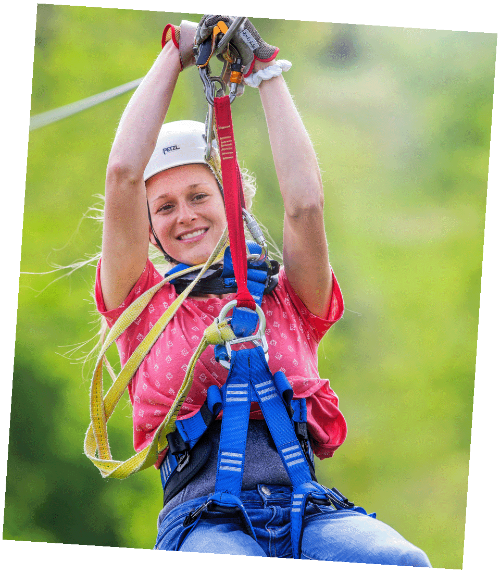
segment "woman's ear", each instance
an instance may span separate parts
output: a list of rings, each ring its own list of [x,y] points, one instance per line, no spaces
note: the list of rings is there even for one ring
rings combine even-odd
[[[158,245],[158,241],[156,239],[154,235],[152,224],[151,212],[150,209],[148,200],[146,200],[147,210],[149,223],[149,227],[148,231],[149,235],[149,242],[154,246],[163,252],[163,249]]]
[[[157,248],[159,248],[152,231],[150,226],[149,228],[149,242],[154,246]]]

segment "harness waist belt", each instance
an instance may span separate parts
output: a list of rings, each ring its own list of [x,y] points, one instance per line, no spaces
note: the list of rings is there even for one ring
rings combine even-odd
[[[199,412],[189,419],[176,422],[176,431],[168,435],[169,450],[160,468],[160,473],[164,494],[164,506],[195,477],[208,460],[212,451],[212,446],[207,431],[220,412],[221,406],[218,402],[213,413],[213,406],[208,406],[208,397]],[[305,399],[291,400],[292,416],[296,433],[307,460],[311,474],[315,480],[314,473],[314,458],[307,431]],[[211,386],[208,391],[209,395],[220,393],[218,386]],[[204,427],[202,434],[199,430]],[[205,413],[209,412],[210,418]]]

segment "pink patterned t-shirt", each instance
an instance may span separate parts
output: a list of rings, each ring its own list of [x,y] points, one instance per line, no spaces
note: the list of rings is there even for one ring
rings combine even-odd
[[[334,451],[343,443],[346,435],[346,422],[338,407],[338,398],[330,387],[329,380],[319,377],[317,352],[320,339],[343,314],[343,299],[335,277],[332,298],[327,316],[324,320],[310,313],[291,286],[282,268],[277,286],[270,294],[264,295],[261,307],[266,317],[266,337],[269,347],[269,367],[271,372],[282,371],[290,382],[296,398],[306,398],[309,431],[314,452],[320,459],[332,456]],[[183,381],[189,361],[201,339],[205,328],[212,324],[224,305],[235,298],[235,294],[223,299],[212,297],[204,300],[188,297],[176,313],[136,372],[128,388],[133,407],[134,448],[138,452],[149,444],[157,428],[168,412]],[[154,295],[146,308],[117,340],[122,367],[143,338],[177,296],[173,285],[167,283]],[[222,387],[229,372],[215,360],[213,347],[209,347],[202,355],[195,368],[192,387],[180,411],[178,419],[188,418],[197,412],[205,400],[208,386],[215,384]],[[149,259],[143,273],[123,303],[117,309],[107,310],[104,304],[100,280],[100,261],[97,268],[95,295],[98,310],[111,326],[128,306],[143,293],[163,279]],[[264,419],[257,403],[252,403],[251,418]]]

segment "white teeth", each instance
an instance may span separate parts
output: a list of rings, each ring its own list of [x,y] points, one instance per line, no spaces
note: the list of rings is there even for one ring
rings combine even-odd
[[[190,233],[188,233],[186,234],[181,236],[179,240],[184,240],[192,238],[200,235],[205,233],[206,232],[206,228],[201,230]]]

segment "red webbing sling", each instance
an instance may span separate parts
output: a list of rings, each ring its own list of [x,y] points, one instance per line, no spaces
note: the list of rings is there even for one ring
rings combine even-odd
[[[246,246],[242,214],[244,203],[242,180],[236,156],[236,151],[229,96],[214,97],[214,108],[216,124],[216,129],[219,147],[224,194],[224,199],[229,235],[231,253],[237,286],[237,293],[236,298],[238,307],[245,307],[255,310],[256,304],[247,287],[247,267]]]

